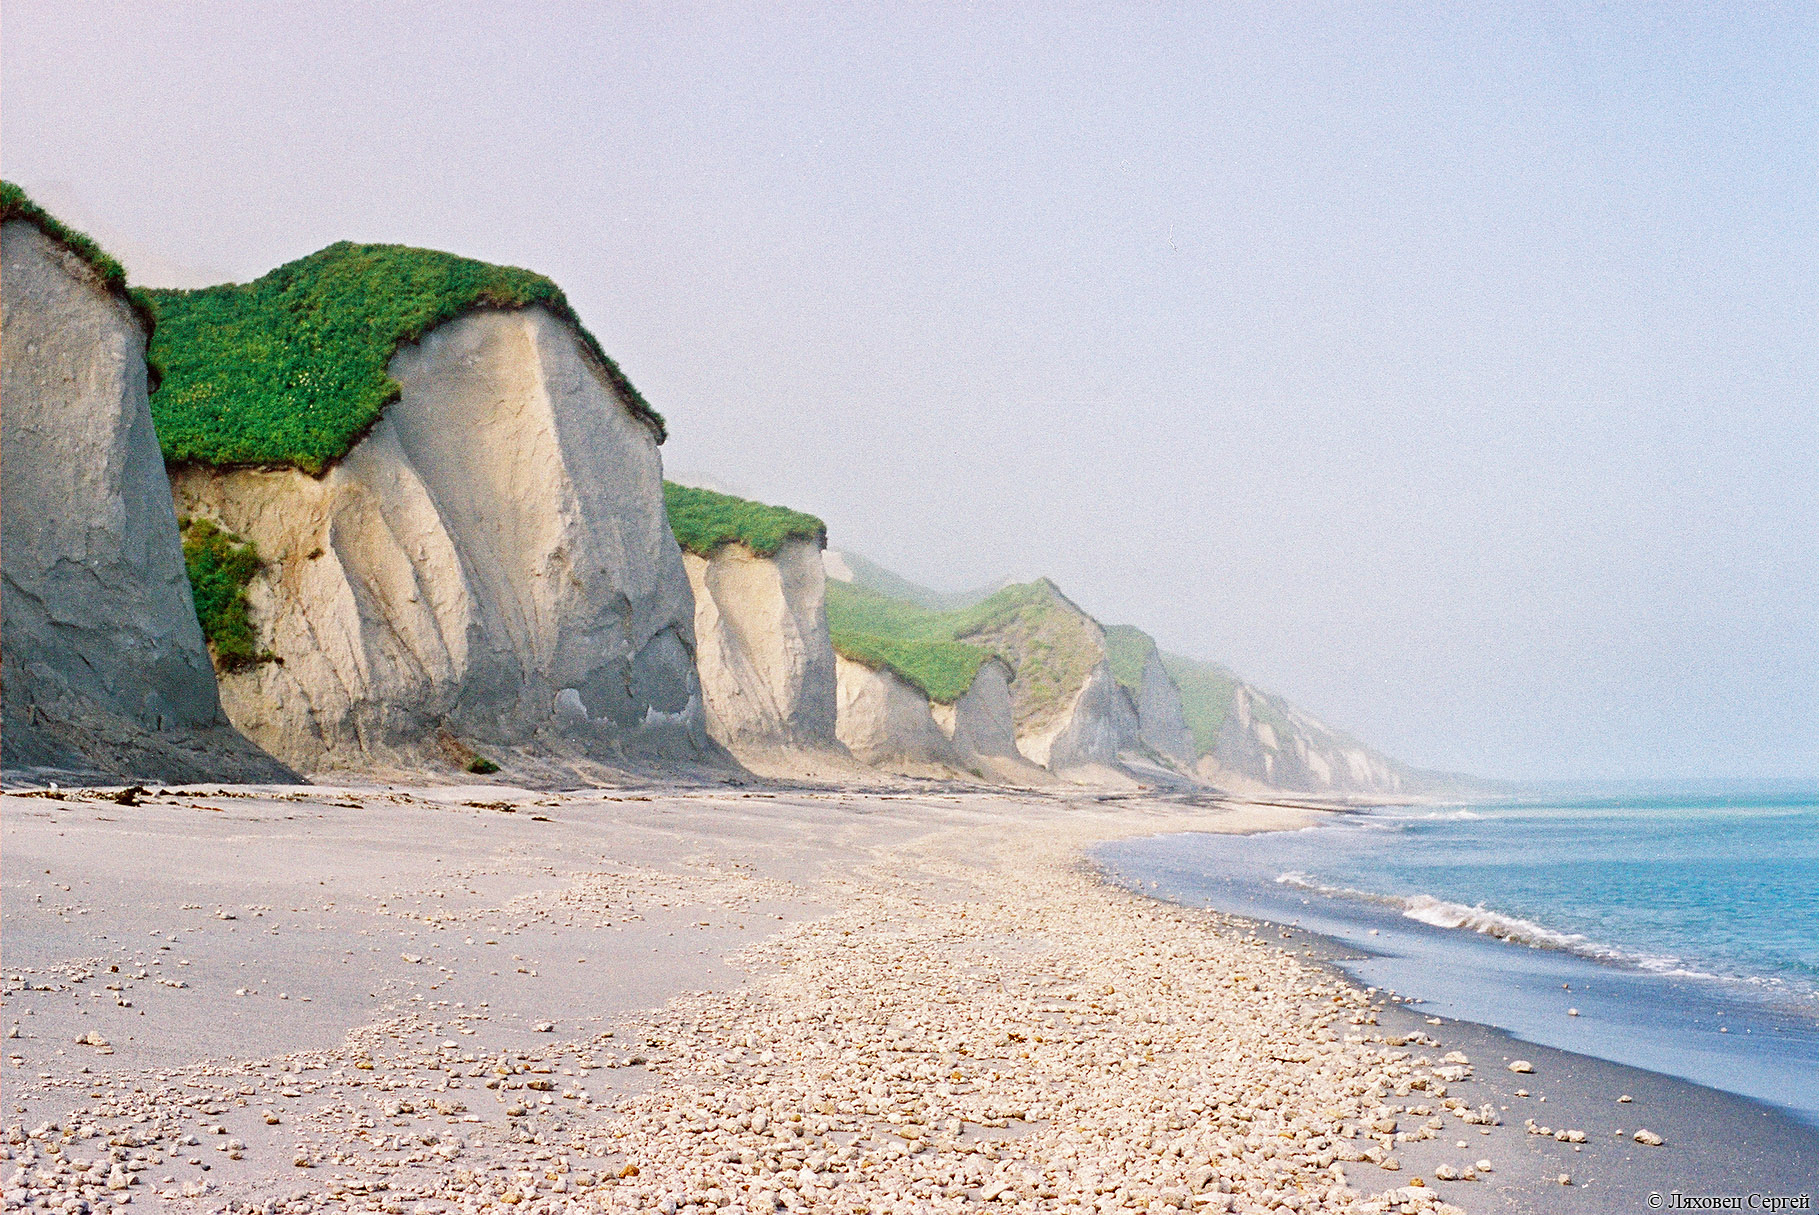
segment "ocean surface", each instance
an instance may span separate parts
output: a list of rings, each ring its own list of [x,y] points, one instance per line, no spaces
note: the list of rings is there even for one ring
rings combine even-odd
[[[1094,855],[1115,881],[1148,894],[1307,929],[1341,941],[1357,955],[1341,963],[1357,981],[1420,1000],[1424,1012],[1501,1027],[1524,1039],[1681,1077],[1762,1100],[1819,1125],[1819,790],[1669,790],[1451,806],[1390,808],[1343,816],[1319,827],[1249,836],[1177,834],[1103,845]]]

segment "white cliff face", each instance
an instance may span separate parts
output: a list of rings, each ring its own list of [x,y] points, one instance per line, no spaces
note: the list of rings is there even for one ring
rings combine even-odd
[[[837,655],[838,707],[838,739],[862,762],[875,764],[922,763],[961,766],[963,758],[953,741],[933,719],[928,695],[889,670],[877,670]]]
[[[168,483],[147,403],[144,328],[127,303],[105,286],[87,265],[28,223],[13,220],[0,229],[0,491],[0,563],[3,567],[4,745],[7,766],[58,766],[147,779],[281,779],[288,775],[225,728],[210,658],[195,615]]]
[[[953,705],[931,704],[931,713],[936,723],[961,754],[986,757],[1019,757],[1010,689],[1011,670],[1001,659],[992,658],[981,665],[967,691]]]
[[[1138,736],[1138,721],[1128,698],[1118,685],[1108,662],[1101,658],[1064,710],[1040,732],[1019,736],[1018,746],[1025,758],[1058,774],[1069,769],[1116,765],[1120,753]]]
[[[624,406],[569,326],[541,308],[468,313],[398,351],[389,369],[403,393],[352,451],[319,480],[298,471],[183,469],[172,480],[179,512],[213,519],[256,543],[266,568],[249,590],[262,645],[282,659],[222,677],[222,695],[230,719],[273,753],[310,770],[421,763],[443,729],[474,741],[518,745],[549,739],[603,760],[645,753],[691,757],[707,745],[693,658],[693,601],[664,509],[657,438]]]
[[[806,539],[791,539],[769,557],[756,556],[741,544],[722,545],[709,559],[688,552],[682,556],[694,597],[696,657],[710,736],[730,749],[771,746],[831,747],[836,743],[837,685],[835,654],[829,635],[825,605],[826,588],[819,543]]]
[[[1405,773],[1380,756],[1375,755],[1306,714],[1277,702],[1273,707],[1282,728],[1259,717],[1257,703],[1269,700],[1242,683],[1233,692],[1233,702],[1211,759],[1219,774],[1208,779],[1220,779],[1233,775],[1272,787],[1303,792],[1395,794],[1406,788]]]

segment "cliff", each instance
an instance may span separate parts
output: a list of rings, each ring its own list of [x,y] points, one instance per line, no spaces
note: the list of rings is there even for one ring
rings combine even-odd
[[[1014,759],[1020,757],[1015,734],[1011,689],[1014,673],[1007,663],[994,656],[981,664],[966,691],[951,703],[932,703],[929,711],[936,724],[963,756]]]
[[[836,647],[868,655],[872,666],[889,668],[910,686],[937,687],[946,695],[932,697],[938,719],[969,684],[986,655],[1000,659],[1015,676],[1005,687],[1018,754],[1052,771],[1087,780],[1118,779],[1120,774],[1148,782],[1190,779],[1226,787],[1254,787],[1333,795],[1393,795],[1436,787],[1428,774],[1414,772],[1216,665],[1163,652],[1146,632],[1130,626],[1103,627],[1048,580],[1006,586],[994,592],[950,596],[918,586],[853,553],[829,551],[823,558],[829,570],[828,603]]]
[[[861,762],[892,767],[933,765],[957,770],[965,766],[965,758],[950,736],[943,731],[932,716],[930,696],[889,667],[870,665],[837,655],[838,708],[837,725],[839,741]]]
[[[1431,778],[1384,756],[1351,737],[1328,726],[1276,696],[1248,684],[1222,667],[1164,652],[1162,662],[1181,690],[1184,716],[1194,740],[1196,774],[1213,784],[1252,783],[1291,791],[1328,794],[1398,795],[1428,788]]]
[[[693,593],[696,663],[704,700],[708,734],[736,753],[769,747],[835,747],[838,681],[825,608],[825,579],[821,559],[826,527],[812,516],[697,488],[666,483],[664,490],[670,525],[683,549],[683,561]]]
[[[1158,647],[1149,635],[1131,626],[1110,626],[1105,629],[1108,657],[1116,680],[1125,692],[1138,721],[1138,735],[1143,744],[1166,759],[1189,768],[1199,756],[1193,734],[1187,726],[1181,693],[1168,671]]]
[[[1008,726],[1019,756],[1053,772],[1117,765],[1120,752],[1136,742],[1137,717],[1118,687],[1107,662],[1103,631],[1047,580],[1007,587],[966,608],[937,612],[848,582],[830,582],[827,602],[836,647],[843,654],[892,671],[909,684],[921,687],[935,704],[953,704],[972,687],[987,660],[997,658],[1014,677],[1007,680]],[[1005,726],[1001,721],[990,736],[1001,740]]]
[[[7,768],[54,768],[102,778],[180,782],[210,779],[288,782],[296,777],[228,728],[187,582],[175,514],[147,403],[147,315],[126,293],[120,268],[83,238],[64,229],[9,184],[4,189],[0,252],[0,497],[4,504],[0,558],[0,628],[4,691],[4,763]]]
[[[251,542],[260,562],[245,595],[256,658],[220,677],[228,717],[273,753],[311,771],[470,762],[480,771],[505,748],[613,762],[642,758],[696,759],[711,755],[694,665],[693,602],[680,551],[666,521],[661,486],[661,423],[629,389],[546,279],[428,251],[340,244],[243,287],[153,293],[161,327],[152,347],[167,376],[150,403],[170,460],[177,510]]]

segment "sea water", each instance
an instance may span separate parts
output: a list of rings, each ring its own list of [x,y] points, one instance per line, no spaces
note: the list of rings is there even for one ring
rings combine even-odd
[[[1515,800],[1490,804],[1389,808],[1335,817],[1316,827],[1248,836],[1168,835],[1103,846],[1095,855],[1115,880],[1146,893],[1313,930],[1350,946],[1355,956],[1341,964],[1360,982],[1417,999],[1422,1011],[1501,1027],[1524,1039],[1638,1066],[1757,1098],[1819,1124],[1819,792],[1809,789],[1694,791],[1683,789]]]

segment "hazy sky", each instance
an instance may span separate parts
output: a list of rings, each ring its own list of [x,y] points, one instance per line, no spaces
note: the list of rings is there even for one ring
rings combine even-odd
[[[669,466],[825,516],[835,542],[944,589],[1047,573],[1104,621],[1142,624],[1167,647],[1217,660],[1410,762],[1503,776],[1819,775],[1819,5],[893,5],[223,4],[7,0],[0,42],[0,169],[112,244],[145,282],[245,279],[341,238],[431,246],[547,272],[671,425]]]

